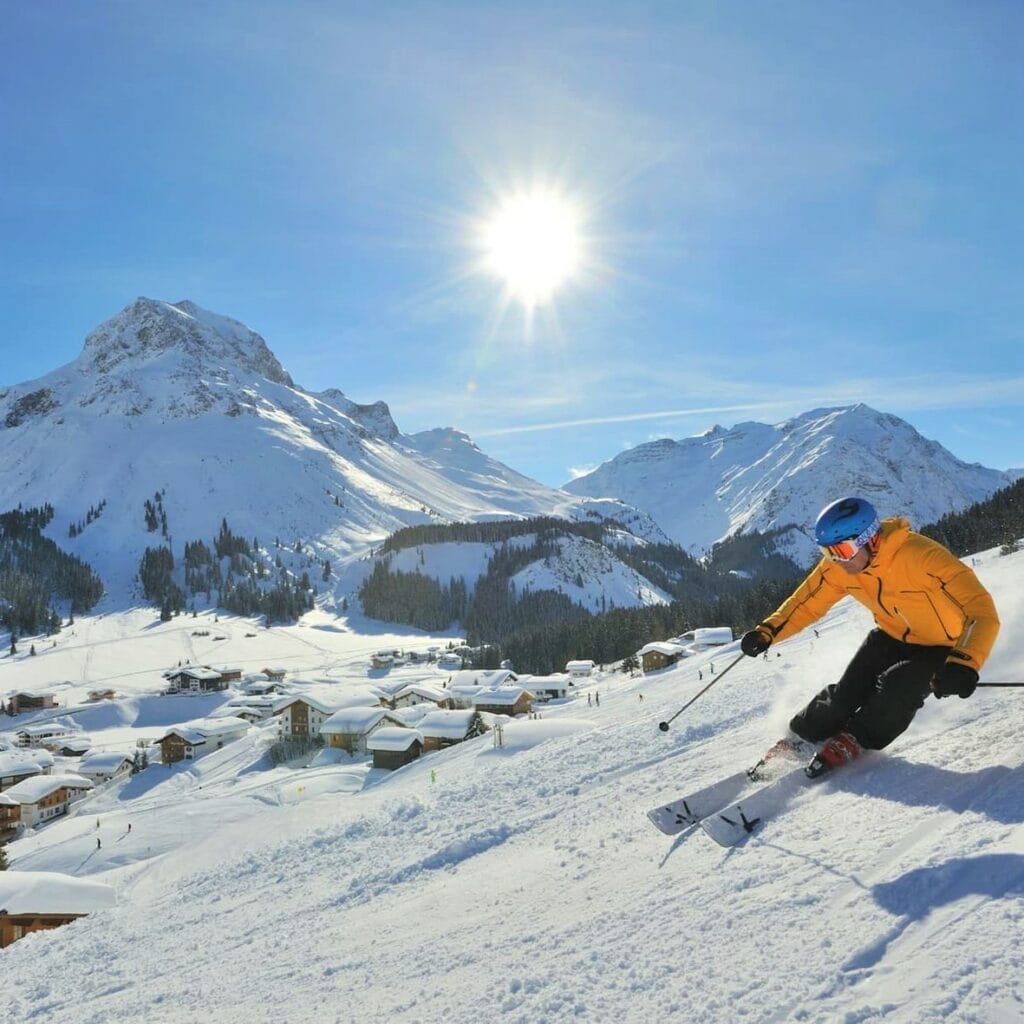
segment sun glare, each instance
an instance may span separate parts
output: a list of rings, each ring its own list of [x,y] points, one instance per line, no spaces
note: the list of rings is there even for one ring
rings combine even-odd
[[[502,280],[509,294],[528,307],[544,303],[578,271],[581,257],[580,223],[578,214],[572,203],[554,191],[532,191],[511,195],[502,201],[484,226],[482,242],[485,265],[489,272]]]

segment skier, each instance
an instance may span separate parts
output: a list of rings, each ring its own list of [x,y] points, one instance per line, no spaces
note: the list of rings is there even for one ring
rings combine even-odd
[[[875,624],[839,680],[823,689],[789,723],[798,740],[782,740],[772,751],[793,757],[811,749],[798,741],[822,746],[805,770],[813,777],[858,757],[866,749],[883,749],[907,728],[928,695],[971,697],[1001,625],[991,596],[968,567],[937,542],[912,531],[906,518],[879,519],[871,503],[859,497],[846,497],[827,506],[816,519],[815,536],[824,556],[806,579],[776,611],[742,637],[741,651],[752,658],[818,620],[842,597],[850,595],[874,614]]]

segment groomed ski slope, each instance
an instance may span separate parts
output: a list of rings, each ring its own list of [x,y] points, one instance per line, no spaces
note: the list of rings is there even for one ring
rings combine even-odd
[[[725,852],[697,830],[666,840],[645,819],[646,808],[727,774],[759,754],[799,705],[840,671],[870,624],[865,613],[847,601],[819,627],[740,667],[662,733],[656,727],[710,678],[706,655],[656,676],[599,680],[600,707],[581,701],[508,726],[502,751],[486,736],[386,776],[347,765],[295,774],[295,784],[266,789],[267,799],[232,795],[242,784],[211,763],[203,791],[184,779],[177,801],[147,790],[145,814],[122,848],[152,832],[178,836],[163,855],[125,859],[90,876],[117,886],[118,907],[53,932],[28,936],[0,954],[7,982],[0,993],[0,1020],[78,1024],[125,1022],[422,1022],[845,1022],[1018,1022],[1024,1018],[1024,690],[981,690],[970,700],[929,701],[912,728],[883,755],[873,755],[801,797],[745,846]],[[987,553],[976,569],[996,597],[1004,628],[983,678],[1024,681],[1024,556]],[[26,868],[68,870],[70,835],[63,844],[35,842]],[[133,811],[123,800],[105,818],[104,829]],[[304,776],[336,780],[299,795]],[[713,660],[719,672],[731,655],[719,652]],[[259,785],[259,772],[247,772],[244,785]]]

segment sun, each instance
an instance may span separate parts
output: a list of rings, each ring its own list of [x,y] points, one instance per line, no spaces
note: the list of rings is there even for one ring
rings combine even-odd
[[[577,207],[563,195],[553,190],[536,189],[512,194],[502,199],[482,227],[481,242],[486,270],[503,282],[508,294],[528,307],[544,304],[579,271],[581,263],[581,219]]]

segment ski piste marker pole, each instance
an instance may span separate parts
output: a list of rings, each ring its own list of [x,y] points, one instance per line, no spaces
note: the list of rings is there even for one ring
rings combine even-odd
[[[667,720],[659,723],[659,729],[664,732],[669,731],[669,724],[720,680],[734,667],[748,656],[742,653],[732,662],[706,686],[700,690],[697,694],[673,715]]]

